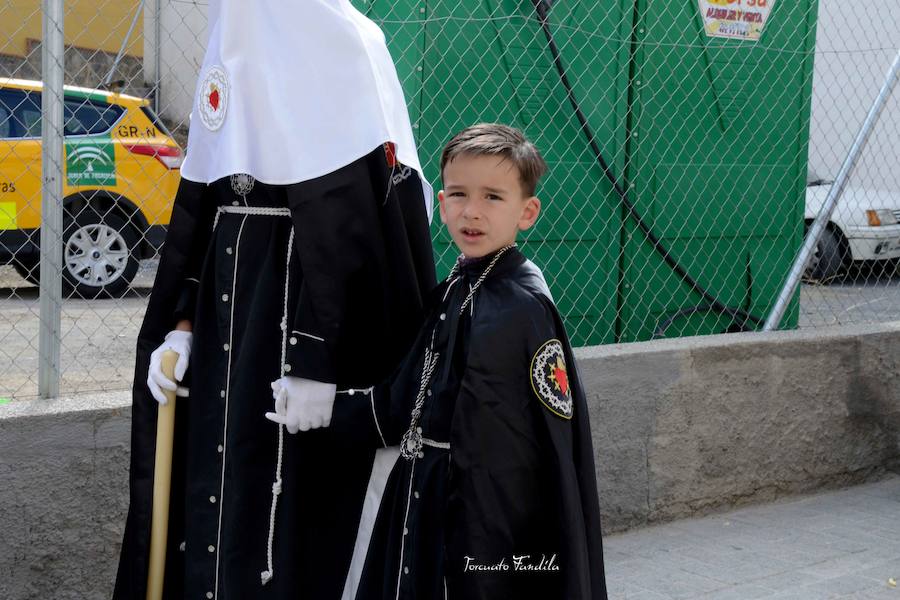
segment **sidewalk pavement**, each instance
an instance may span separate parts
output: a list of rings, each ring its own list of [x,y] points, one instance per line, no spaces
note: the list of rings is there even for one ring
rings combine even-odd
[[[605,551],[609,600],[659,600],[682,599],[724,600],[808,600],[845,599],[900,600],[900,476],[894,475],[878,482],[778,503],[747,508],[708,517],[685,520],[605,538]]]

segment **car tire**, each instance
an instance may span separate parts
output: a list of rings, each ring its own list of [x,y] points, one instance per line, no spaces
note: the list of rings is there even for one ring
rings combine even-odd
[[[63,287],[65,296],[80,298],[117,297],[125,294],[136,274],[139,264],[139,238],[137,232],[120,215],[113,213],[101,215],[92,207],[86,206],[73,218],[66,218],[63,237]]]
[[[806,278],[819,281],[831,280],[845,271],[849,262],[849,257],[838,233],[830,229],[826,229],[821,235],[808,264],[805,274]]]

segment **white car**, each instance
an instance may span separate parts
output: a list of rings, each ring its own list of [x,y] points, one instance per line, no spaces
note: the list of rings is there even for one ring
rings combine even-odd
[[[900,258],[900,192],[857,188],[847,186],[834,211],[816,247],[805,274],[809,279],[827,280],[845,271],[852,261],[868,261]],[[805,221],[807,230],[821,209],[831,188],[831,181],[813,180],[808,183],[806,191]]]

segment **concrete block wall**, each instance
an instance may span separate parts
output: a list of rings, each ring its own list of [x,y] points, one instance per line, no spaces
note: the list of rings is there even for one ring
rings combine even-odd
[[[814,490],[821,487],[846,485],[876,477],[900,463],[900,323],[809,332],[749,333],[583,348],[576,352],[590,407],[599,483],[607,530],[616,530]]]
[[[578,349],[576,355],[590,405],[599,487],[607,532],[827,487],[840,486],[877,478],[900,463],[900,323],[825,331],[740,334]],[[127,505],[127,477],[130,433],[130,400],[126,392],[52,401],[22,401],[0,407],[0,599],[107,599],[111,594]]]
[[[0,407],[0,597],[7,600],[32,599],[77,600],[110,598],[128,500],[127,493],[130,447],[130,411],[125,394],[119,393],[48,401],[23,401]]]

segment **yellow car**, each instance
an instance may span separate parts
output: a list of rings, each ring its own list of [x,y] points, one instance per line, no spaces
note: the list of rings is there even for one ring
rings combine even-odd
[[[139,260],[154,255],[163,241],[179,182],[183,152],[145,99],[116,93],[66,86],[64,93],[64,152],[63,197],[64,209],[63,254],[63,285],[70,294],[82,297],[119,295],[126,291],[137,270]],[[35,283],[38,278],[41,210],[41,82],[0,78],[0,264],[12,264],[22,276]]]

